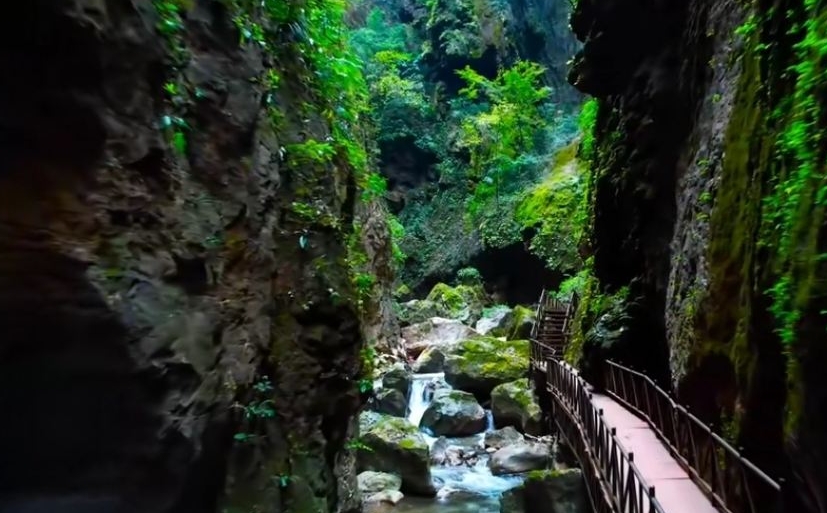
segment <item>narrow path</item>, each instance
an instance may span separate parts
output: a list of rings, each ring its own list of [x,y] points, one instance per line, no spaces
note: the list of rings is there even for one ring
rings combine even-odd
[[[719,513],[710,500],[690,478],[686,471],[676,462],[665,445],[657,437],[647,423],[606,395],[593,393],[592,401],[596,408],[603,410],[604,419],[607,426],[616,428],[616,433],[625,449],[635,454],[635,463],[648,484],[655,487],[656,496],[666,513]]]

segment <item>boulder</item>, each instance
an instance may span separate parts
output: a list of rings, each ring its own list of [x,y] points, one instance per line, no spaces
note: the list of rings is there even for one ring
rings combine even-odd
[[[439,310],[434,302],[426,300],[413,300],[400,304],[397,310],[397,316],[401,326],[403,327],[423,322],[431,318],[439,316]]]
[[[587,498],[584,480],[580,469],[569,469],[565,470],[544,470],[529,472],[522,488],[526,513],[586,513],[590,510]]]
[[[502,305],[498,305],[484,310],[482,314],[482,318],[477,321],[474,329],[482,335],[487,335],[491,334],[497,336],[503,336],[503,333],[508,333],[510,327],[513,323],[513,316],[512,311],[508,306]]]
[[[402,479],[397,475],[390,473],[371,471],[367,471],[360,473],[357,477],[357,481],[359,489],[363,495],[373,494],[379,492],[391,490],[399,491],[401,488]]]
[[[398,417],[405,417],[407,412],[407,398],[398,390],[394,388],[380,389],[375,395],[370,405],[372,410],[381,413]]]
[[[497,475],[521,473],[546,468],[550,461],[550,450],[548,445],[540,443],[524,441],[524,442],[506,446],[493,453],[488,463],[490,469],[493,475]]]
[[[444,352],[462,341],[479,335],[475,330],[457,320],[435,317],[414,325],[403,328],[401,334],[407,355],[411,358],[416,358],[426,349],[430,347],[438,347]]]
[[[404,494],[398,490],[386,490],[363,496],[363,502],[367,504],[384,504],[395,505],[404,498]]]
[[[398,474],[402,481],[401,491],[427,496],[434,496],[436,492],[431,477],[429,459],[429,448],[425,439],[416,427],[405,419],[384,415],[363,420],[360,416],[360,426],[369,426],[368,430],[362,433],[361,439],[365,447],[358,449],[358,465],[360,472],[368,470]]]
[[[500,508],[499,513],[525,513],[527,510],[524,501],[524,485],[508,490],[501,495],[500,500]]]
[[[507,332],[494,334],[500,336],[504,336],[509,340],[520,340],[529,338],[536,318],[536,311],[526,307],[518,305],[512,310],[512,314]]]
[[[491,409],[496,427],[514,426],[523,433],[533,435],[540,435],[542,430],[542,413],[539,405],[534,396],[527,378],[514,381],[496,386],[491,393]]]
[[[428,347],[418,356],[412,367],[413,372],[418,373],[434,373],[443,372],[444,368],[445,356],[444,352],[438,347]]]
[[[473,393],[479,401],[484,402],[488,400],[494,387],[501,384],[511,382],[527,375],[529,362],[529,344],[527,340],[506,341],[490,337],[481,336],[463,341],[446,353],[445,368],[445,380],[455,388]]]
[[[485,412],[475,398],[473,394],[457,390],[437,390],[431,403],[425,411],[420,422],[420,427],[427,429],[432,432],[434,436],[445,436],[458,437],[476,434],[484,431],[486,427]]]
[[[444,283],[439,283],[433,287],[426,300],[436,305],[438,316],[461,321],[472,326],[481,316],[488,297],[481,285],[459,285],[452,287]]]
[[[436,440],[431,448],[431,461],[432,465],[448,466],[455,467],[463,465],[468,466],[474,466],[479,460],[481,453],[479,446],[472,441],[468,443],[461,439],[449,439],[443,436]]]
[[[497,450],[510,445],[521,443],[525,440],[524,436],[513,427],[507,425],[507,427],[489,432],[485,433],[484,440],[484,447]]]
[[[407,399],[412,379],[412,373],[403,364],[395,364],[382,378],[382,387],[385,389],[394,389],[400,391]]]

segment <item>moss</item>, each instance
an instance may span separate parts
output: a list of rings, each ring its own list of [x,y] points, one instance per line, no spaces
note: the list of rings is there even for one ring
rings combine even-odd
[[[545,469],[543,470],[537,470],[531,471],[526,474],[526,481],[543,481],[550,478],[554,478],[558,477],[564,473],[557,469]]]
[[[399,447],[406,450],[413,450],[418,448],[420,444],[419,445],[415,439],[405,438],[399,442]]]
[[[493,337],[478,337],[462,342],[453,355],[457,359],[456,363],[459,371],[471,375],[482,375],[496,379],[508,380],[525,372],[528,364],[529,350],[529,344],[527,340],[503,341]]]
[[[443,283],[437,283],[428,295],[426,300],[436,305],[439,310],[441,315],[449,318],[463,320],[475,320],[482,313],[483,307],[486,301],[486,296],[484,290],[481,285],[460,285],[453,287]]]
[[[583,205],[582,197],[585,191],[580,162],[576,159],[577,144],[573,143],[558,152],[551,165],[551,171],[543,181],[527,192],[516,206],[515,219],[524,229],[537,227],[539,230],[530,243],[530,249],[546,260],[548,267],[563,270],[576,270],[581,265],[577,249],[585,223],[585,216],[581,209]]]

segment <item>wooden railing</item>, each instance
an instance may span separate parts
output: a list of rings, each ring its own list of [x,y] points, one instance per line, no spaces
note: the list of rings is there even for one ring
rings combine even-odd
[[[634,370],[611,361],[607,361],[605,385],[608,394],[644,419],[668,447],[673,455],[702,489],[714,502],[717,508],[728,513],[765,513],[782,511],[782,500],[781,487],[783,480],[775,481],[744,457],[734,448],[684,407],[678,404],[648,376]]]
[[[655,487],[648,485],[634,461],[634,454],[626,450],[616,435],[616,429],[608,427],[604,421],[603,412],[595,407],[586,383],[573,368],[561,360],[552,359],[546,361],[546,386],[553,399],[552,418],[562,436],[575,453],[582,466],[593,511],[597,513],[666,513],[655,496]]]

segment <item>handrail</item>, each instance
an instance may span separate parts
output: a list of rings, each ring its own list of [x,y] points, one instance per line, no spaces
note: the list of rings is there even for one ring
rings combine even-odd
[[[634,461],[634,453],[627,451],[616,435],[616,430],[607,426],[604,420],[603,411],[595,408],[588,386],[576,370],[561,360],[546,359],[546,383],[556,405],[565,415],[554,415],[555,420],[561,432],[582,463],[588,486],[590,499],[595,513],[665,513],[655,494],[655,487],[648,484]],[[594,494],[602,490],[602,500],[596,500]]]
[[[547,290],[544,288],[541,293],[537,308],[535,312],[535,320],[532,326],[530,337],[532,339],[536,339],[538,330],[542,319],[542,315],[544,308],[544,304],[547,293]]]
[[[773,504],[776,511],[781,511],[781,487],[783,483],[772,479],[684,407],[678,404],[648,376],[612,361],[606,361],[606,392],[645,420],[666,445],[690,476],[715,503],[718,508],[729,513],[766,513],[768,504]]]

